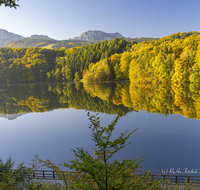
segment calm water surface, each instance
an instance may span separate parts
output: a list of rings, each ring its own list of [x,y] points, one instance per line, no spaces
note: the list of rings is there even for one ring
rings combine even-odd
[[[49,159],[56,164],[63,164],[74,158],[71,148],[82,147],[86,150],[88,150],[92,155],[94,144],[91,140],[91,132],[88,127],[89,122],[86,110],[92,113],[96,112],[100,112],[101,124],[106,126],[115,119],[117,113],[122,112],[124,116],[120,118],[112,137],[114,139],[126,130],[131,131],[138,128],[128,141],[130,144],[116,154],[114,158],[120,159],[134,159],[138,157],[146,156],[142,165],[146,169],[151,170],[153,174],[160,174],[162,168],[168,174],[185,174],[200,175],[200,124],[198,118],[198,97],[190,97],[189,103],[185,101],[186,95],[178,97],[173,88],[162,87],[154,88],[149,92],[149,88],[137,87],[137,88],[125,83],[121,84],[94,85],[82,87],[82,84],[70,84],[10,85],[2,85],[0,88],[0,112],[0,155],[5,161],[10,155],[17,164],[23,162],[28,165],[34,154],[38,154],[40,158],[44,160]],[[135,96],[140,94],[140,97]]]

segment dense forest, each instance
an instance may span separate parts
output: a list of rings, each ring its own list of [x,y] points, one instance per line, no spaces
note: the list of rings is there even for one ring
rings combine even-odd
[[[82,74],[88,67],[91,62],[95,63],[105,58],[109,57],[116,52],[121,53],[131,48],[132,45],[137,42],[130,42],[121,38],[116,38],[113,40],[106,40],[102,42],[96,43],[92,45],[88,45],[84,46],[71,48],[67,50],[64,48],[55,49],[35,48],[0,48],[0,82],[14,83],[31,82],[56,81],[64,81],[73,80],[76,73],[77,78],[82,78]]]
[[[14,83],[19,82],[33,82],[44,81],[47,77],[46,73],[50,70],[53,69],[56,65],[56,57],[64,56],[64,54],[65,50],[60,49],[56,50],[50,50],[39,48],[30,48],[26,49],[16,48],[0,48],[0,82]]]
[[[84,73],[83,79],[87,82],[95,81],[114,80],[121,80],[128,79],[131,81],[142,83],[157,82],[174,82],[178,83],[183,82],[200,82],[200,37],[199,33],[194,31],[194,32],[183,33],[179,33],[164,37],[158,40],[150,41],[146,41],[141,43],[135,44],[128,50],[120,54],[117,52],[108,58],[102,59],[99,62],[90,64],[89,67]]]

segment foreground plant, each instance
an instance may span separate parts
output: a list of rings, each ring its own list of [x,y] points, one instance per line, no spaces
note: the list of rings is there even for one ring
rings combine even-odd
[[[74,149],[72,150],[77,159],[69,160],[70,164],[64,163],[64,167],[76,170],[73,172],[64,173],[56,166],[48,160],[44,162],[46,166],[51,168],[58,173],[60,177],[65,183],[66,187],[70,188],[91,189],[111,190],[118,189],[152,189],[158,185],[160,181],[158,180],[153,181],[150,172],[141,171],[140,168],[144,157],[133,160],[123,160],[120,162],[116,160],[110,161],[114,154],[123,148],[130,143],[125,143],[128,139],[137,129],[129,133],[127,131],[123,133],[116,139],[112,141],[111,136],[120,117],[121,116],[117,116],[115,120],[107,127],[102,127],[100,124],[100,118],[98,117],[98,113],[95,115],[91,115],[88,112],[88,116],[91,123],[89,127],[92,132],[92,139],[95,143],[96,148],[94,148],[95,152],[96,158],[92,157],[89,152],[86,151],[81,148]]]
[[[17,189],[23,189],[26,187],[27,187],[30,175],[31,175],[32,169],[27,167],[28,166],[24,166],[23,163],[18,165],[17,168],[18,169],[13,170],[14,162],[10,156],[5,163],[1,158],[0,160],[0,189],[6,190]]]

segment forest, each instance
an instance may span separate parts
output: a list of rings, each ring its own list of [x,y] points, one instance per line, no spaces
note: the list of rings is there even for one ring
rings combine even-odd
[[[83,73],[83,80],[86,82],[96,82],[108,80],[130,80],[131,82],[144,83],[156,83],[171,82],[175,83],[194,82],[200,82],[200,36],[198,32],[194,31],[193,32],[183,33],[179,33],[175,34],[152,41],[146,41],[141,43],[135,44],[128,50],[120,54],[117,52],[109,57],[104,59],[102,59],[98,62],[90,64],[88,69]]]
[[[0,82],[7,83],[47,82],[53,82],[79,80],[81,79],[85,82],[117,81],[122,80],[130,80],[131,82],[144,83],[162,83],[168,82],[173,83],[196,82],[200,82],[200,36],[197,31],[187,32],[173,34],[156,40],[151,40],[149,39],[140,43],[121,38],[116,38],[113,40],[107,40],[87,45],[74,47],[67,49],[63,47],[55,49],[49,49],[33,47],[27,48],[0,48]]]
[[[74,47],[66,50],[64,47],[56,49],[34,48],[35,47],[25,48],[0,48],[0,82],[9,83],[15,83],[38,82],[42,82],[49,81],[47,82],[69,81],[74,79],[75,73],[78,78],[82,78],[82,75],[88,67],[91,62],[95,63],[101,60],[110,56],[115,53],[121,53],[131,48],[132,45],[137,42],[130,42],[122,38],[116,38],[113,40],[108,40],[90,45]]]

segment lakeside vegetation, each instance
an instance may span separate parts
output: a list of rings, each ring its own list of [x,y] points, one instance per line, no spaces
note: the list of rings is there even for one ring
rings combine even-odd
[[[130,50],[122,52],[121,54],[117,53],[113,55],[108,58],[103,59],[96,63],[91,63],[88,68],[85,72],[82,79],[86,82],[91,82],[110,80],[124,80],[126,79],[132,82],[141,83],[156,83],[171,82],[175,83],[194,82],[200,82],[200,77],[199,72],[200,64],[200,36],[198,32],[194,31],[194,32],[172,34],[172,35],[164,37],[154,41],[148,41],[133,45]]]
[[[82,74],[91,62],[97,62],[106,57],[108,57],[115,53],[121,53],[128,49],[130,49],[132,44],[137,42],[130,42],[121,38],[116,38],[113,40],[105,41],[85,46],[71,48],[67,50],[63,48],[52,50],[41,48],[0,48],[0,82],[11,83],[39,82],[48,81],[56,82],[61,81],[68,81],[73,80],[76,72],[78,72],[79,77],[82,78]]]

